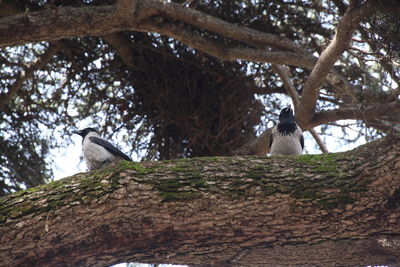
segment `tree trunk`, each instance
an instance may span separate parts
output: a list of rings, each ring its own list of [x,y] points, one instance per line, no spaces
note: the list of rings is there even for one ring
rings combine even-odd
[[[80,174],[0,198],[0,266],[104,266],[120,262],[133,261],[138,262],[230,266],[295,266],[304,265],[325,266],[400,265],[400,138],[391,136],[379,140],[345,153],[295,156],[202,158],[140,163],[121,162],[104,170]]]

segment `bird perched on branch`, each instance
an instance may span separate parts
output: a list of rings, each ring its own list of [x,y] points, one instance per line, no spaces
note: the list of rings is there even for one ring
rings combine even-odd
[[[301,128],[297,124],[294,117],[293,112],[290,106],[281,110],[279,117],[279,122],[272,130],[270,137],[270,155],[276,155],[278,154],[283,155],[298,155],[302,153],[304,146],[304,140]]]
[[[82,130],[74,131],[72,132],[79,135],[83,138],[82,144],[83,146],[83,152],[84,158],[88,167],[90,171],[93,170],[102,168],[108,164],[115,161],[123,160],[132,161],[131,158],[126,155],[113,145],[109,142],[102,138],[100,136],[94,128],[86,128]]]

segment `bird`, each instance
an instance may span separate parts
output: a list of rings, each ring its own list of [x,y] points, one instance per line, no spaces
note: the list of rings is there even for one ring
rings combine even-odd
[[[103,168],[111,162],[123,160],[131,161],[133,160],[105,139],[101,138],[97,131],[93,128],[89,127],[82,130],[73,131],[73,133],[80,135],[84,139],[82,140],[83,152],[83,156],[89,170],[90,171]]]
[[[301,128],[299,126],[296,122],[294,117],[293,112],[290,106],[289,106],[280,110],[279,120],[278,124],[272,129],[270,137],[270,155],[298,155],[302,154],[304,147],[304,139]]]

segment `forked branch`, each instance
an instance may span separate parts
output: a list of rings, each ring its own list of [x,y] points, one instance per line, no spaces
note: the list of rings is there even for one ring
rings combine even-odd
[[[312,119],[314,115],[315,109],[319,94],[319,91],[328,74],[331,70],[336,62],[345,50],[349,47],[352,36],[355,30],[358,26],[360,22],[374,11],[372,1],[368,1],[361,5],[349,8],[340,20],[334,38],[325,50],[323,51],[304,86],[300,107],[296,116],[297,120],[301,126],[307,125]]]

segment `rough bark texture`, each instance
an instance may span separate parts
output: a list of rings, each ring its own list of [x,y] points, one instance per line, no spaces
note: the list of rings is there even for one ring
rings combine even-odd
[[[177,263],[199,265],[235,266],[241,265],[254,266],[308,266],[400,265],[400,152],[399,137],[390,136],[345,153],[283,157],[238,157],[208,158],[140,163],[123,162],[98,172],[83,173],[52,183],[16,193],[0,199],[0,266],[104,266],[124,261]]]
[[[5,17],[0,17],[0,47],[19,45],[34,42],[57,40],[70,37],[93,36],[102,36],[123,55],[128,53],[119,48],[116,31],[132,31],[155,32],[174,38],[189,46],[225,61],[243,60],[295,66],[308,69],[312,71],[304,86],[296,118],[303,131],[311,130],[313,127],[339,120],[349,119],[368,120],[368,124],[385,131],[398,130],[394,123],[385,121],[383,116],[400,113],[400,103],[397,90],[390,93],[395,97],[387,104],[377,104],[377,98],[373,96],[373,101],[356,105],[352,102],[355,98],[365,99],[376,93],[372,90],[364,90],[352,85],[350,81],[332,68],[344,51],[349,47],[354,32],[362,21],[381,10],[398,10],[398,6],[395,2],[383,5],[376,1],[371,0],[349,6],[339,21],[335,36],[318,58],[295,42],[279,35],[258,31],[228,22],[177,3],[152,0],[120,0],[114,5],[83,7],[55,7],[36,12],[25,11],[14,15],[16,11],[9,11]],[[343,99],[352,107],[342,107],[326,111],[316,111],[315,107],[319,96],[319,91],[325,80],[332,86],[337,94],[344,95]],[[196,33],[195,28],[213,32],[238,44],[227,46],[225,42]],[[240,151],[263,152],[257,148],[259,143],[265,143],[267,135],[263,134],[260,140],[252,141]],[[381,92],[380,97],[390,99],[387,93]]]

